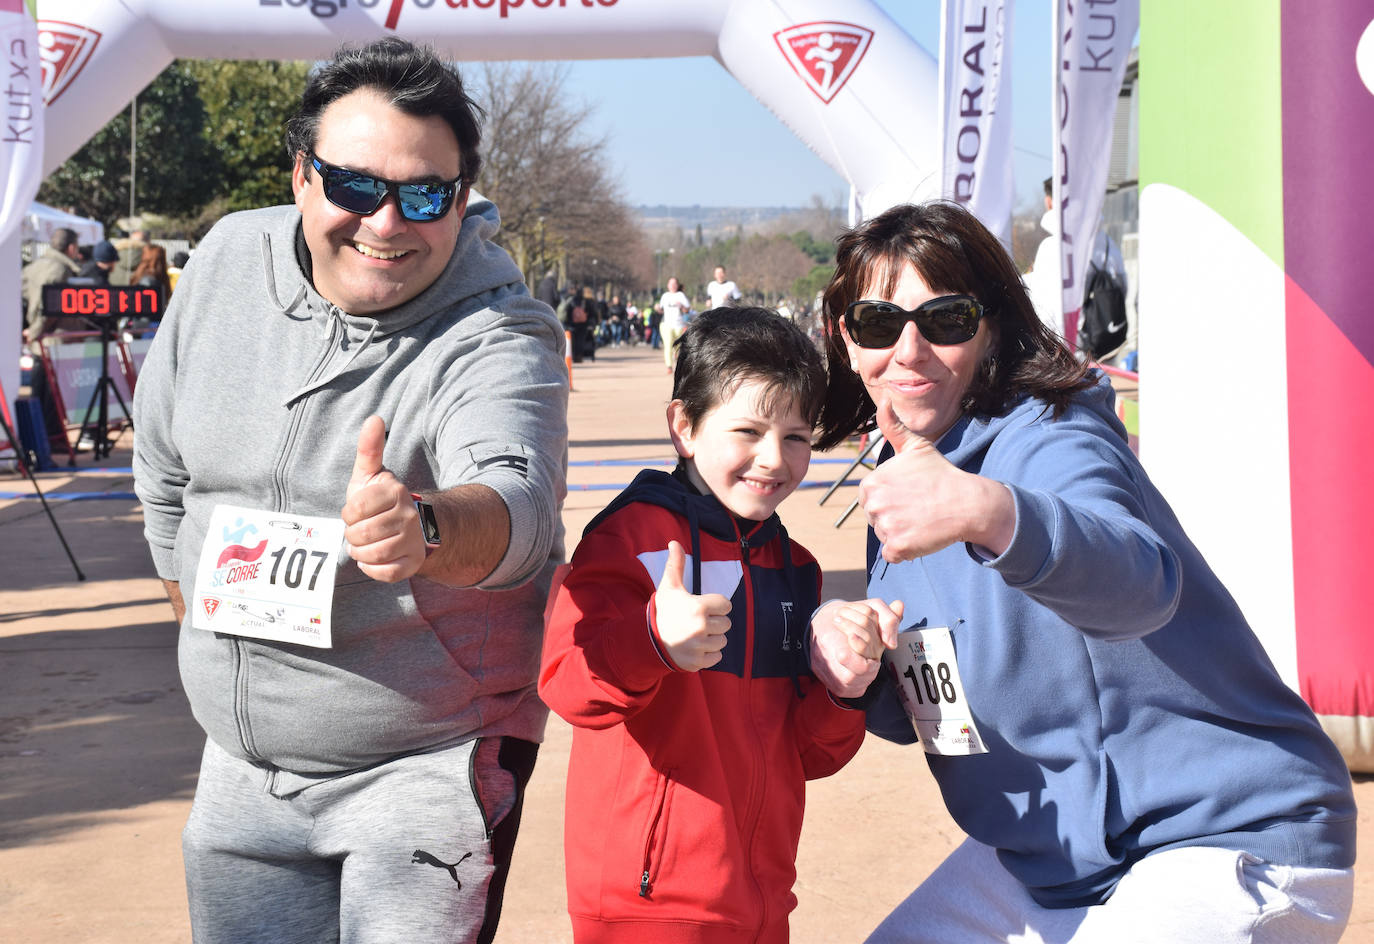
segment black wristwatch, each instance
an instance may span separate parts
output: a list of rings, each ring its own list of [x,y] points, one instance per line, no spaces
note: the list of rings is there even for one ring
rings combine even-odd
[[[426,545],[427,553],[441,545],[441,537],[436,514],[432,505],[417,494],[413,493],[411,495],[418,513],[423,537]]]

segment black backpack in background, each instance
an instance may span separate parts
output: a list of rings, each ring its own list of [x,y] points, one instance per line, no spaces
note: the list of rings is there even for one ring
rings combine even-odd
[[[1082,311],[1082,317],[1077,346],[1091,359],[1100,360],[1117,352],[1127,341],[1127,324],[1124,286],[1108,269],[1094,266],[1090,268]]]

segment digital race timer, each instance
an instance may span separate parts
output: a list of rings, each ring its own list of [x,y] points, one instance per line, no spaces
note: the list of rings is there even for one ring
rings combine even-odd
[[[42,302],[45,316],[75,316],[89,318],[143,317],[157,319],[161,316],[161,295],[157,288],[141,286],[75,285],[54,284],[43,287]]]

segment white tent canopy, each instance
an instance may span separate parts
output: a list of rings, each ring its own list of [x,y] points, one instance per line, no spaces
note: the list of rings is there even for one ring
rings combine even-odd
[[[68,213],[34,201],[23,216],[21,240],[25,242],[36,241],[47,243],[55,229],[65,227],[75,231],[79,244],[92,244],[105,238],[103,224],[95,220]]]

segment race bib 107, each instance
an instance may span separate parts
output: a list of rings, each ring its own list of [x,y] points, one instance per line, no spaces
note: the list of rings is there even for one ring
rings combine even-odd
[[[331,648],[332,598],[344,528],[342,519],[271,512],[220,504],[214,509],[198,563],[195,594],[191,604],[192,626],[197,629],[323,648]]]

